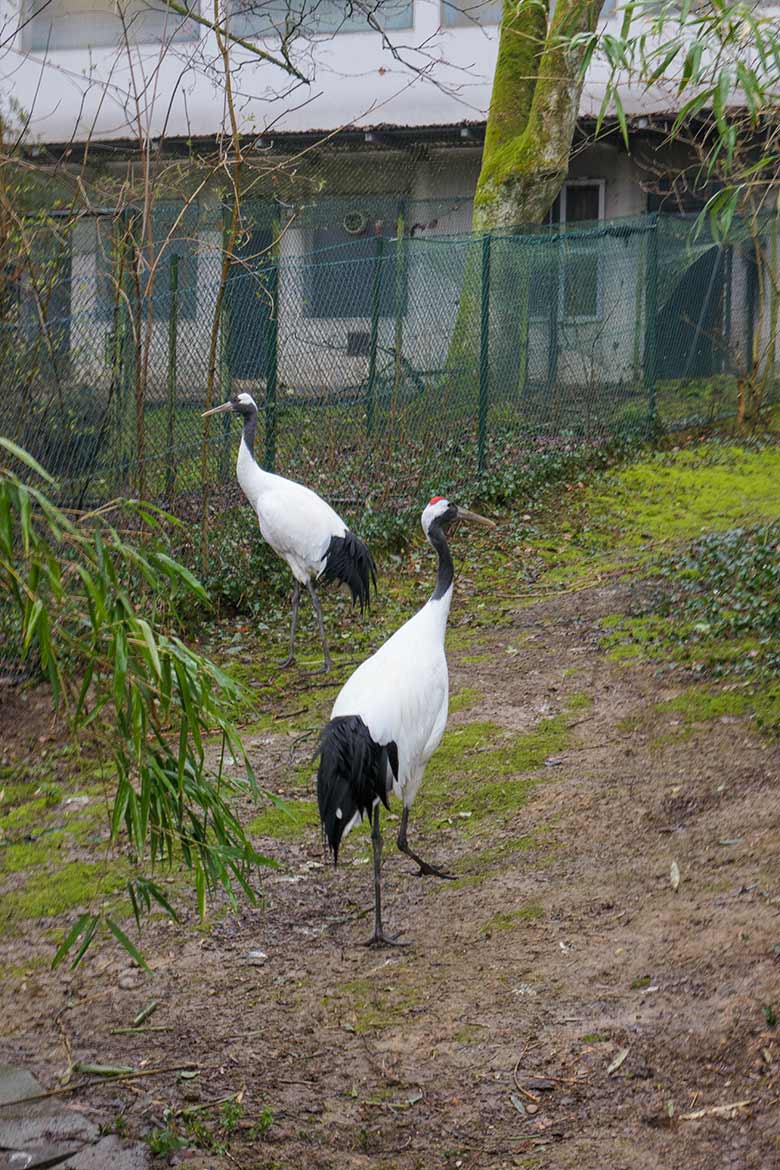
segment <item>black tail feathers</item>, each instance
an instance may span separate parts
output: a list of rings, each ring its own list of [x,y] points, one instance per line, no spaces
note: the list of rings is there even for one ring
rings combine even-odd
[[[343,537],[332,537],[325,559],[325,566],[320,576],[324,584],[333,581],[346,584],[351,591],[353,603],[360,602],[361,613],[370,601],[371,583],[376,588],[376,569],[375,564],[366,544],[347,529]]]
[[[317,777],[317,792],[319,812],[324,834],[337,862],[340,843],[345,830],[357,812],[363,817],[369,813],[378,798],[388,807],[388,766],[396,779],[398,774],[398,751],[395,742],[384,745],[376,744],[360,716],[340,716],[331,720],[323,730],[320,742],[320,760]]]

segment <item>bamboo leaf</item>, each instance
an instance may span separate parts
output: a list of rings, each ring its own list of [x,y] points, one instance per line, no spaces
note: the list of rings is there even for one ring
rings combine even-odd
[[[117,940],[124,948],[134,961],[150,975],[152,973],[146,961],[138,949],[114,920],[109,917],[105,920],[108,928]]]
[[[70,949],[94,916],[88,913],[83,913],[76,921],[66,935],[56,952],[52,961],[52,968],[58,967]]]
[[[0,436],[0,447],[4,448],[17,459],[39,475],[42,479],[50,485],[55,485],[55,479],[24,449],[5,436]]]

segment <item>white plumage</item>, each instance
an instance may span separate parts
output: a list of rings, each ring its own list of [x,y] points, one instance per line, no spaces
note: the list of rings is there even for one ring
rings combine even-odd
[[[321,738],[318,777],[318,803],[324,831],[337,860],[340,842],[352,826],[373,810],[375,924],[372,945],[395,941],[383,933],[381,918],[379,803],[387,804],[391,789],[402,799],[403,809],[397,846],[419,864],[419,872],[445,878],[451,876],[424,861],[408,847],[407,835],[408,813],[422,782],[425,767],[440,742],[447,724],[449,683],[445,647],[446,628],[453,592],[454,570],[444,531],[458,518],[492,524],[435,496],[422,514],[422,527],[439,556],[436,587],[428,602],[355,671],[339,693]]]
[[[335,581],[346,584],[363,611],[369,600],[371,583],[375,583],[375,566],[366,545],[351,533],[344,521],[321,497],[304,485],[264,470],[256,461],[253,451],[257,422],[257,407],[250,394],[240,393],[225,404],[205,412],[203,417],[228,410],[238,414],[243,418],[243,429],[237,463],[237,478],[243,491],[256,512],[262,537],[288,565],[295,580],[292,604],[290,651],[283,667],[293,662],[301,586],[305,586],[310,593],[323,645],[326,672],[331,664],[319,600],[313,583]]]
[[[392,788],[408,808],[414,801],[427,763],[441,740],[447,723],[449,686],[445,644],[445,636],[453,589],[451,584],[443,597],[429,600],[424,607],[401,627],[368,659],[359,666],[339,693],[332,711],[332,717],[355,714],[361,717],[374,741],[379,744],[397,743],[399,777],[392,777]]]

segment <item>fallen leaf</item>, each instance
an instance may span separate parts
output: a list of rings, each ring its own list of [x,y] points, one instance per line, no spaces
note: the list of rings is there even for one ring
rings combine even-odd
[[[617,1054],[607,1069],[607,1074],[610,1075],[614,1074],[623,1064],[629,1054],[629,1048],[622,1048]]]
[[[526,1109],[525,1105],[519,1096],[514,1093],[510,1095],[510,1101],[521,1116],[526,1116]]]

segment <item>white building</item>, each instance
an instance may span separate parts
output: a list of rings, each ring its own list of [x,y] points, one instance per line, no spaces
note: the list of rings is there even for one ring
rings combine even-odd
[[[234,43],[232,47],[236,116],[260,159],[299,157],[302,172],[313,149],[331,176],[320,193],[310,181],[283,208],[266,201],[241,240],[248,267],[232,282],[228,302],[233,314],[224,353],[234,379],[260,383],[267,374],[268,298],[256,258],[272,241],[272,214],[282,226],[278,311],[278,376],[293,392],[335,390],[366,382],[374,315],[380,365],[390,362],[399,338],[418,372],[441,369],[454,323],[468,244],[444,239],[469,230],[497,45],[498,0],[389,0],[369,18],[364,5],[345,16],[344,0],[300,0],[308,9],[294,14],[303,32],[291,41],[290,59],[305,81]],[[213,31],[164,7],[128,0],[121,18],[115,0],[21,0],[22,10],[4,0],[3,96],[27,123],[27,142],[55,163],[79,166],[87,142],[90,162],[120,174],[143,141],[163,144],[152,171],[155,182],[178,152],[208,154],[229,123],[219,52]],[[636,233],[563,242],[553,265],[493,247],[493,273],[509,297],[515,269],[533,273],[527,360],[532,382],[642,382],[646,251],[643,233]],[[182,393],[201,394],[222,240],[219,197],[208,183],[181,227],[178,381]],[[112,324],[101,267],[106,249],[95,221],[86,219],[78,226],[58,308],[71,327],[60,335],[78,377],[94,382],[105,376]],[[554,214],[565,223],[643,216],[649,206],[638,168],[616,139],[576,150]],[[280,34],[291,14],[284,0],[228,0],[230,30],[279,60]],[[163,393],[167,350],[167,268],[162,264],[155,285],[160,308],[151,358]],[[641,117],[670,107],[662,92],[651,102],[624,95],[637,143],[642,139]],[[604,83],[596,68],[586,79],[580,116],[592,120],[601,103]],[[379,301],[375,288],[377,234],[387,241]],[[401,260],[394,239],[400,216],[407,241]],[[729,311],[719,293],[706,312],[721,315]],[[712,254],[696,279],[705,282],[718,258]],[[687,374],[702,364],[691,348]],[[697,317],[695,336],[706,333]],[[357,168],[371,182],[356,181]]]

